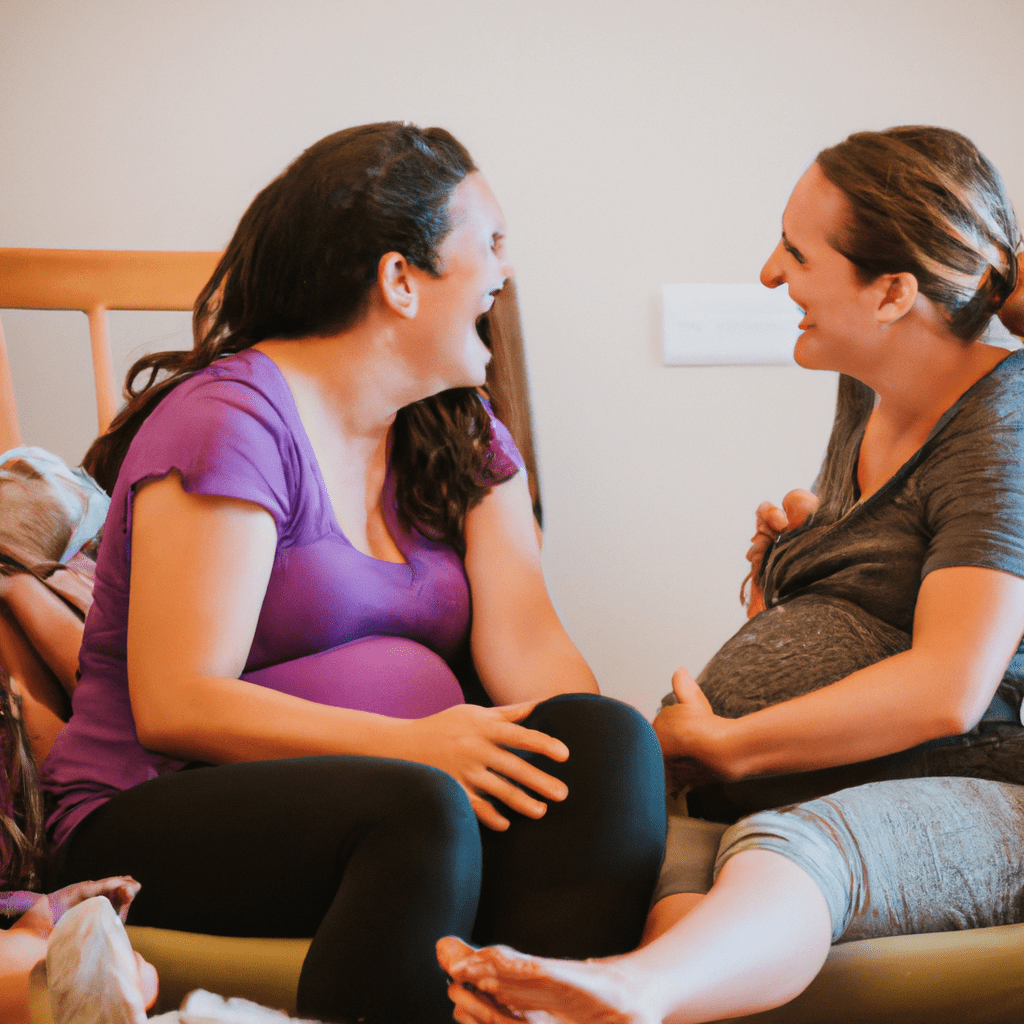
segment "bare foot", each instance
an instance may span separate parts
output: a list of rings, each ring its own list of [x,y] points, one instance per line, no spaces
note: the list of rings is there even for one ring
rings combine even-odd
[[[464,1022],[479,1021],[483,1024],[502,1024],[506,1021],[526,1020],[534,1024],[553,1020],[567,1024],[660,1024],[660,1015],[643,1006],[636,982],[623,970],[621,961],[585,962],[539,958],[520,953],[506,946],[494,946],[476,950],[456,938],[441,939],[437,947],[439,963],[453,979],[453,989],[469,985],[488,1000],[461,1000],[450,990],[456,1003],[456,1019]],[[475,1004],[487,1005],[493,1002],[491,1015],[480,1013]],[[459,1015],[460,1005],[471,1012]]]

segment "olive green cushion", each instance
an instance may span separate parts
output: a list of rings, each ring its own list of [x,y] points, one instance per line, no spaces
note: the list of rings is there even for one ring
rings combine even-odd
[[[161,1012],[177,1008],[188,992],[199,987],[227,997],[238,996],[296,1015],[296,995],[300,970],[311,939],[239,938],[202,935],[156,928],[129,926],[127,930],[133,946],[142,956],[156,967],[160,978],[160,991],[156,1008]]]
[[[1005,1024],[1024,1018],[1024,924],[965,931],[875,939],[834,946],[821,973],[805,992],[784,1007],[740,1019],[761,1024],[872,1024],[898,1021],[902,1024]],[[241,996],[294,1014],[298,976],[310,940],[288,939],[245,939],[205,936],[159,929],[133,927],[128,929],[134,947],[157,967],[161,978],[160,1010],[175,1008],[190,990],[201,987],[227,996]]]
[[[1010,1024],[1024,1019],[1024,923],[972,930],[873,939],[834,945],[821,972],[802,994],[784,1007],[736,1019],[765,1024],[847,1024]]]

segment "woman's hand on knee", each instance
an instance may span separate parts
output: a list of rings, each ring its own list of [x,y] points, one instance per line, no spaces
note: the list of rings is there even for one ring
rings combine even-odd
[[[562,763],[570,754],[564,743],[546,734],[517,724],[533,710],[537,701],[485,709],[476,705],[458,705],[422,719],[409,721],[412,734],[405,757],[443,770],[462,785],[479,820],[497,832],[509,828],[509,820],[491,803],[491,797],[514,811],[534,819],[542,817],[547,809],[546,800],[562,801],[569,793],[565,783],[518,756],[514,751],[529,751]]]

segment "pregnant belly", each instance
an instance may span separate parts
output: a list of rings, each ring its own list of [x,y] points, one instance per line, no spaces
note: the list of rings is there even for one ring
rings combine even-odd
[[[725,717],[736,718],[820,688],[910,647],[910,636],[845,600],[817,595],[805,595],[769,609],[747,622],[711,659],[697,680],[716,713]]]
[[[371,635],[332,649],[244,674],[242,679],[322,704],[377,713],[391,717],[408,719],[424,717],[464,702],[462,691],[451,669],[441,657],[424,646],[406,638]]]

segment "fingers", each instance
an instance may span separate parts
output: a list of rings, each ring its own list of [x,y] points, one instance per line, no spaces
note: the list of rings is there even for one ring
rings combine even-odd
[[[456,937],[448,936],[439,940],[436,945],[437,960],[442,968],[453,980],[449,986],[448,993],[454,1004],[454,1018],[462,1024],[503,1024],[525,1020],[521,1015],[513,1013],[476,989],[474,985],[458,977],[468,968],[470,959],[477,952],[474,948]]]
[[[819,503],[818,497],[811,492],[803,489],[794,489],[787,494],[783,500],[783,507],[788,523],[787,529],[796,529],[804,525],[808,518],[817,510]]]
[[[480,823],[494,831],[501,832],[506,831],[510,826],[509,820],[500,813],[489,801],[464,785],[463,787],[467,794],[473,811]]]
[[[510,750],[498,748],[494,753],[488,766],[491,772],[495,772],[514,783],[528,788],[544,799],[556,801],[563,801],[568,796],[568,787],[563,781],[549,774]]]
[[[458,965],[475,953],[477,949],[455,936],[444,936],[435,943],[435,949],[438,961],[443,970],[449,975],[453,975]]]
[[[569,758],[569,749],[563,742],[542,732],[515,725],[514,731],[507,734],[513,739],[508,745],[542,754],[561,763]],[[509,724],[520,722],[541,702],[534,701],[494,708]]]
[[[49,898],[53,911],[55,923],[68,910],[87,899],[101,895],[107,897],[123,922],[126,921],[129,906],[141,888],[141,884],[129,876],[116,876],[105,879],[75,883],[51,894]]]
[[[452,982],[448,989],[448,994],[454,1005],[453,1018],[460,1024],[520,1024],[528,1018],[504,1007],[491,997],[478,991],[468,983]]]
[[[800,528],[818,508],[819,500],[813,493],[802,489],[794,489],[784,497],[781,508],[767,501],[761,503],[756,510],[756,528],[751,545],[746,554],[746,559],[751,565],[751,571],[741,588],[741,602],[747,603],[748,619],[764,610],[763,595],[758,592],[756,585],[766,553],[784,530]],[[745,601],[747,582],[751,582],[751,595],[749,603]]]
[[[711,714],[711,707],[705,696],[685,667],[681,667],[673,674],[672,681],[673,690],[680,704],[685,704],[698,709],[704,707]]]
[[[525,759],[524,753],[538,754],[560,763],[568,758],[569,750],[561,741],[540,731],[516,724],[532,711],[537,702],[494,708],[459,705],[424,719],[412,720],[408,723],[414,741],[409,751],[410,759],[433,765],[447,772],[462,785],[479,820],[488,827],[500,831],[507,829],[510,821],[490,801],[495,799],[515,812],[536,819],[546,813],[547,801],[562,801],[569,794],[566,784]]]
[[[493,797],[513,811],[533,819],[539,819],[547,812],[547,804],[529,793],[523,787],[541,795],[547,800],[558,801],[564,800],[568,794],[568,788],[564,782],[548,775],[510,752],[501,751],[494,759],[495,765],[489,768],[479,768],[467,778],[471,801],[478,818],[490,827],[503,832],[508,826],[508,821],[485,797]]]
[[[788,525],[788,520],[785,510],[768,501],[760,503],[756,511],[757,533],[764,533],[774,540]]]

